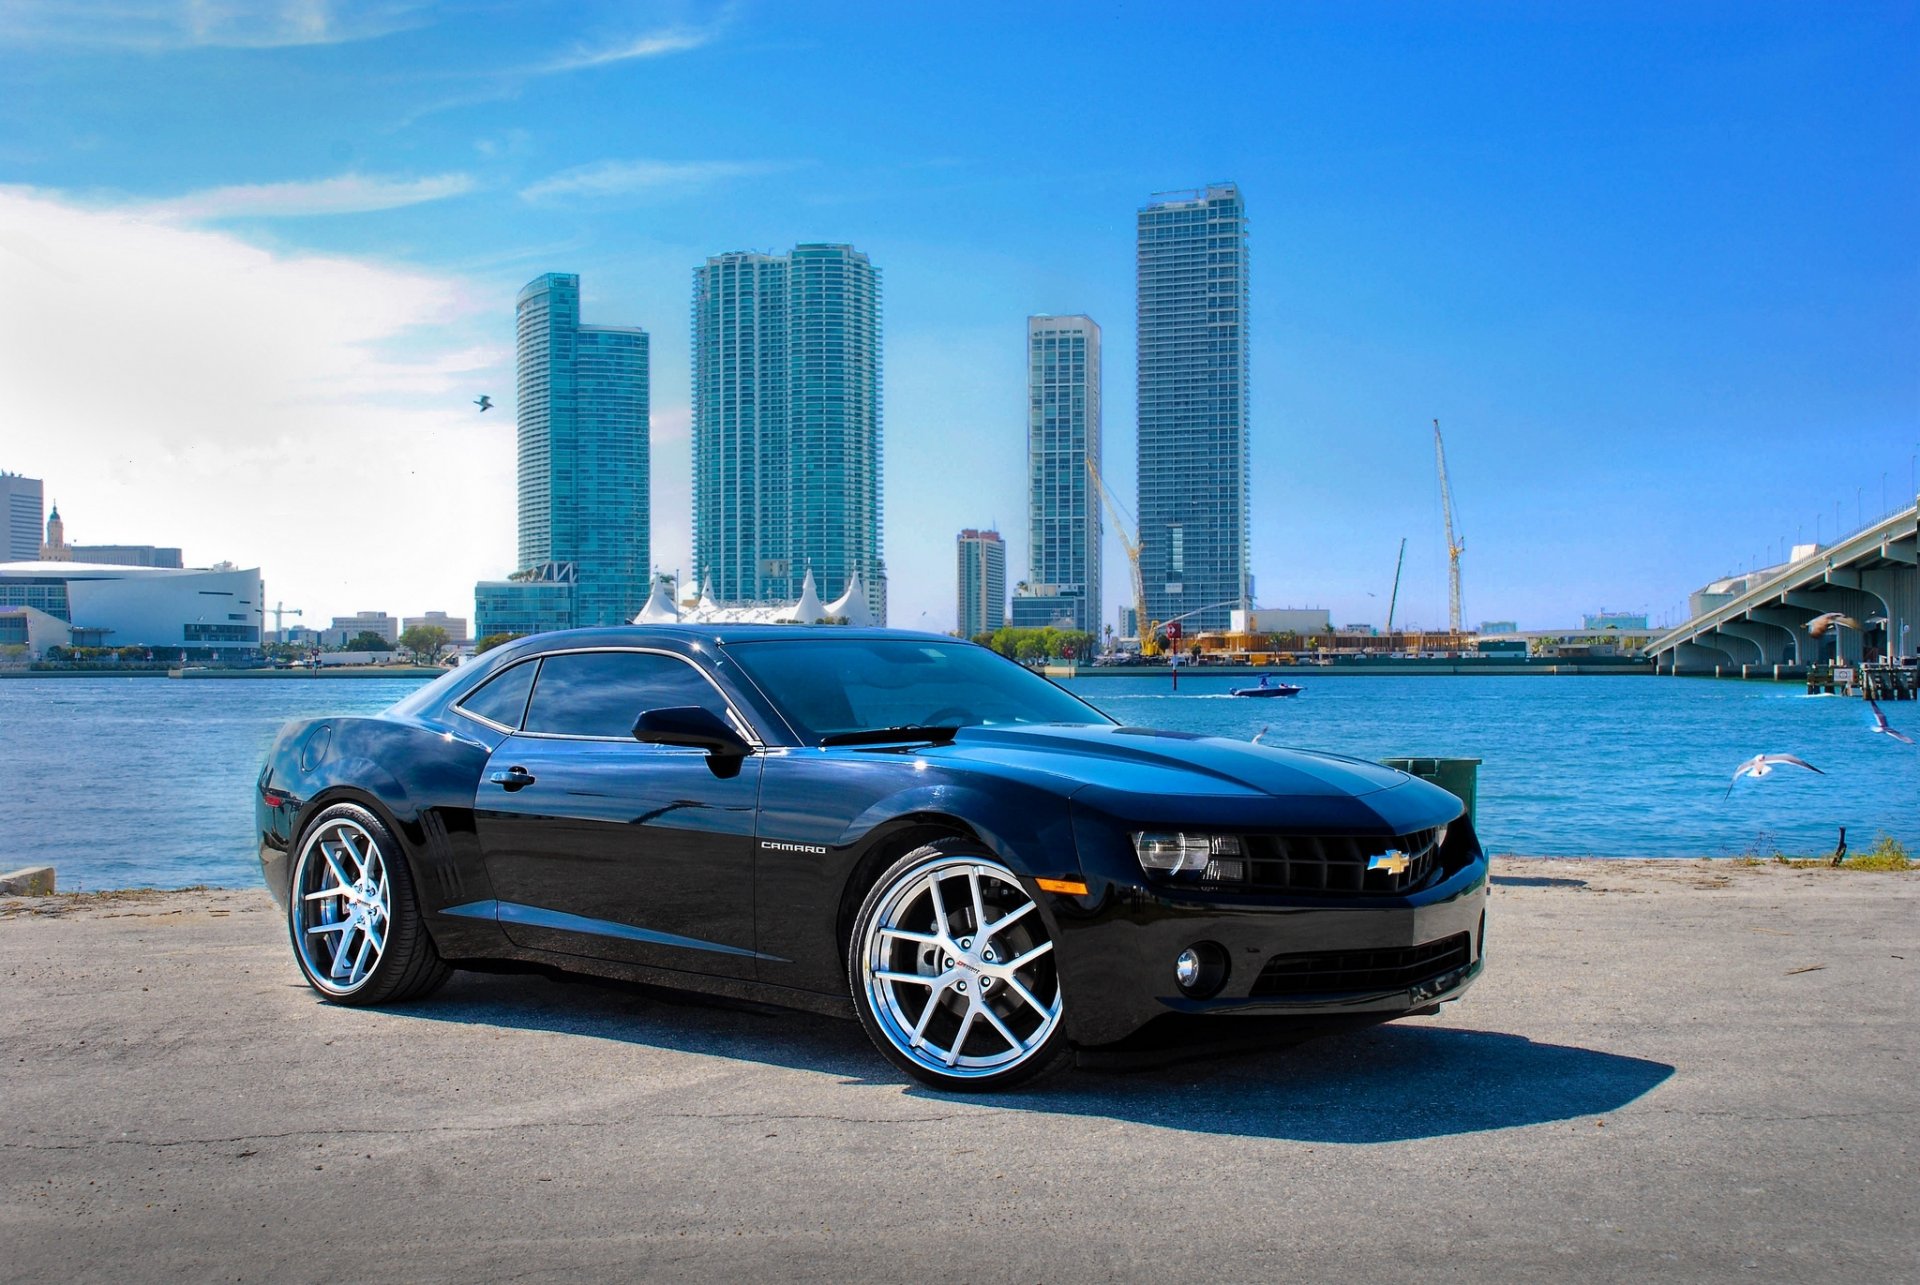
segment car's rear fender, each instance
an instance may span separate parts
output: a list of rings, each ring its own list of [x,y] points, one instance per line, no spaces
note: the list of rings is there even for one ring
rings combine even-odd
[[[270,765],[270,780],[295,809],[288,835],[287,867],[314,818],[333,803],[352,802],[372,810],[397,836],[429,930],[444,955],[483,954],[499,946],[499,928],[487,921],[439,915],[443,907],[493,899],[493,893],[481,856],[473,815],[474,795],[487,758],[487,746],[427,728],[383,719],[335,719],[281,738],[302,743],[329,726],[328,744],[318,752],[289,758],[276,751],[275,764],[288,764],[287,775]],[[291,871],[268,869],[266,877],[283,904]]]

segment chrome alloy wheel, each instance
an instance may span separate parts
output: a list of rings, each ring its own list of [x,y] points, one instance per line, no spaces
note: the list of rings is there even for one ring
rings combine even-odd
[[[392,896],[386,862],[371,832],[347,816],[324,819],[305,839],[293,878],[291,920],[295,945],[310,981],[325,993],[338,996],[351,995],[368,983],[385,950],[392,911]]]
[[[899,877],[869,920],[862,946],[862,979],[870,1009],[883,1035],[905,1058],[945,1079],[1001,1076],[1038,1054],[1061,1021],[1062,1003],[1052,944],[1035,904],[1009,869],[974,856],[937,857]]]

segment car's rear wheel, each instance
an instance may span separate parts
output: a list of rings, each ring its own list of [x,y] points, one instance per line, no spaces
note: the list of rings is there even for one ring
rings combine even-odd
[[[976,1091],[1011,1087],[1056,1066],[1068,1052],[1062,1023],[1063,999],[1052,938],[1033,898],[1010,868],[968,843],[947,839],[916,850],[893,865],[869,891],[858,917],[849,950],[850,986],[862,1023],[880,1051],[897,1066],[922,1082],[949,1090]]]
[[[374,813],[356,804],[342,803],[327,807],[307,826],[294,869],[287,910],[294,954],[309,984],[333,1002],[351,1005],[372,1005],[416,998],[437,989],[453,971],[440,957],[422,923],[410,873],[393,833]]]

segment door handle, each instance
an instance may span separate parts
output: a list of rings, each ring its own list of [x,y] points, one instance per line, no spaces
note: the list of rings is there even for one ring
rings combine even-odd
[[[535,782],[536,777],[520,766],[512,766],[503,771],[496,771],[490,775],[489,780],[510,792],[518,790]]]

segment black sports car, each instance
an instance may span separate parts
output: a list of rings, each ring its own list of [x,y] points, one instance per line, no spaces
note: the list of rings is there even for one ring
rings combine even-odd
[[[337,1003],[365,1005],[419,998],[459,967],[561,968],[858,1016],[883,1054],[919,1080],[949,1089],[997,1088],[1026,1079],[1069,1053],[1125,1041],[1151,1023],[1259,1014],[1389,1020],[1457,997],[1480,972],[1488,866],[1459,800],[1425,782],[1363,761],[1117,724],[1059,687],[986,649],[942,636],[827,627],[623,627],[536,635],[496,649],[375,716],[299,721],[282,730],[259,778],[256,805],[265,880],[286,911],[295,956],[312,987]]]

